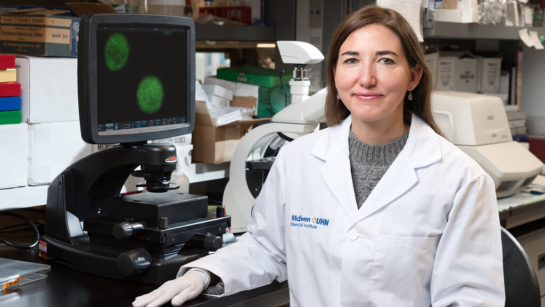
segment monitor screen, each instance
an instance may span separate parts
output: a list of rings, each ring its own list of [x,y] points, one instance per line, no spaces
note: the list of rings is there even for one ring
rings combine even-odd
[[[96,28],[97,84],[97,122],[96,129],[99,135],[119,135],[153,131],[157,131],[185,126],[188,120],[187,95],[187,78],[188,64],[187,57],[188,47],[187,41],[188,29],[171,26],[167,26],[160,28],[150,26],[146,27],[100,26]]]

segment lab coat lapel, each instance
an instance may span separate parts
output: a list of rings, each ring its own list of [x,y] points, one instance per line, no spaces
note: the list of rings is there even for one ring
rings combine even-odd
[[[351,173],[348,143],[348,134],[351,124],[350,115],[342,124],[331,128],[316,144],[312,151],[312,155],[320,159],[325,160],[325,163],[321,170],[321,175],[324,181],[331,191],[335,196],[351,219],[357,214],[357,208]]]
[[[416,173],[417,168],[424,167],[439,161],[441,157],[439,138],[431,128],[417,116],[413,114],[408,139],[403,149],[373,190],[360,209],[354,221],[357,222],[367,217],[407,193],[418,181]]]

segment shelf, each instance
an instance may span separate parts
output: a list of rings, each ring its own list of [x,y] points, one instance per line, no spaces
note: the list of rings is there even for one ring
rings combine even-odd
[[[202,25],[196,24],[195,29],[196,41],[208,40],[211,41],[247,41],[270,42],[275,42],[275,31],[274,27],[244,26],[240,26],[228,25],[224,26],[210,25]]]
[[[423,28],[424,38],[435,38],[458,39],[487,39],[510,40],[519,40],[518,31],[524,28],[522,27],[496,26],[492,25],[470,24],[461,23],[443,22],[435,22],[433,28]],[[539,35],[545,35],[545,28],[530,28],[529,26],[528,31],[537,31]]]
[[[50,185],[43,185],[41,186],[29,186],[17,188],[7,189],[0,190],[0,210],[4,210],[22,208],[38,206],[45,205],[47,201],[47,191]]]

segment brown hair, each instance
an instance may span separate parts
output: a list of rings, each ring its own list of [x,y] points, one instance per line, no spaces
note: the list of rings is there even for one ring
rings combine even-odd
[[[326,99],[326,103],[325,110],[328,126],[333,126],[342,122],[350,113],[341,100],[337,98],[338,93],[335,86],[334,69],[336,67],[341,46],[351,33],[365,26],[372,24],[379,24],[393,31],[399,38],[406,58],[411,69],[419,64],[423,69],[423,73],[419,83],[412,91],[413,100],[409,101],[405,97],[404,106],[404,120],[409,124],[411,117],[411,112],[416,114],[421,118],[438,134],[443,135],[433,119],[431,108],[431,99],[432,83],[431,74],[425,62],[423,50],[414,32],[409,24],[400,14],[393,10],[372,5],[364,7],[348,16],[338,28],[330,45],[327,63],[327,79],[328,93]]]

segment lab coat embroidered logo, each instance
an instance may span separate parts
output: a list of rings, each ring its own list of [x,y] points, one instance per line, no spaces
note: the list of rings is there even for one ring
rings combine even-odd
[[[290,226],[293,227],[303,227],[308,228],[317,229],[319,225],[324,226],[328,226],[329,224],[329,219],[318,218],[316,217],[311,218],[307,217],[304,217],[300,215],[292,215],[291,218],[291,222]]]

